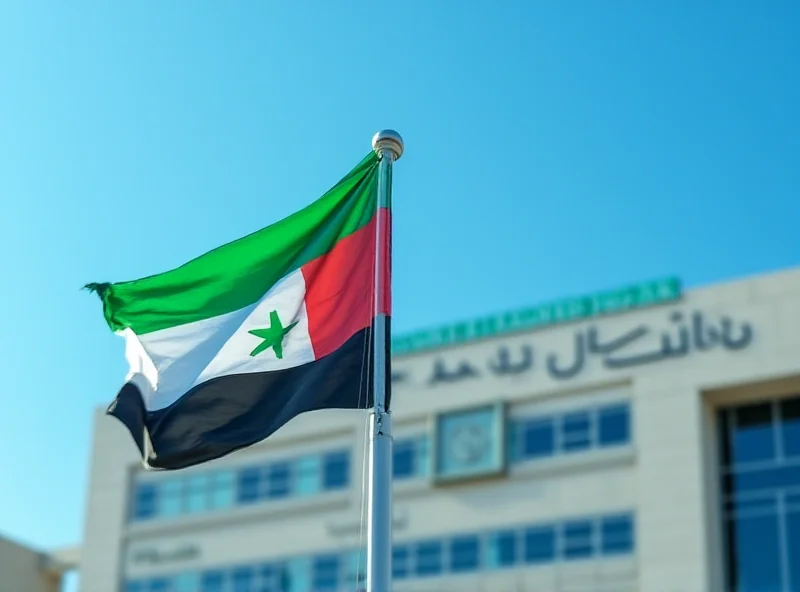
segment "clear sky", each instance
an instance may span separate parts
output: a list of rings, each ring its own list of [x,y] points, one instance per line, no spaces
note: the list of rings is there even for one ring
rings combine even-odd
[[[794,1],[701,3],[689,0],[604,2],[407,0],[402,2],[306,1],[49,2],[6,0],[0,8],[0,311],[0,446],[4,450],[0,486],[0,531],[42,547],[78,542],[82,534],[92,410],[111,401],[125,374],[121,342],[105,327],[97,298],[79,289],[88,281],[120,281],[166,270],[202,252],[284,217],[318,197],[363,157],[376,130],[392,126],[404,135],[407,151],[395,169],[394,328],[398,332],[676,273],[689,287],[800,264],[800,5]]]

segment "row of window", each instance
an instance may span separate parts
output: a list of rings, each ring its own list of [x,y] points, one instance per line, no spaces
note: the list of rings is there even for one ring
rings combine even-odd
[[[573,519],[555,523],[542,523],[534,525],[395,544],[393,551],[393,577],[397,580],[467,573],[527,565],[540,565],[561,561],[575,561],[619,556],[632,553],[635,547],[633,515],[628,513]],[[128,582],[125,592],[325,592],[352,591],[362,586],[366,569],[364,552],[351,551],[344,553],[333,553],[270,563],[251,565]]]
[[[233,470],[226,470],[140,483],[135,488],[131,513],[132,520],[141,521],[201,513],[265,501],[312,496],[322,492],[344,489],[350,484],[351,460],[347,449],[323,454],[312,454],[289,460],[284,460]],[[627,444],[631,441],[630,409],[627,404],[618,403],[565,413],[511,419],[508,428],[508,457],[510,463],[521,463]],[[429,474],[430,456],[429,438],[425,435],[397,440],[394,445],[393,477],[398,480],[425,477]]]
[[[630,408],[628,404],[616,403],[583,410],[545,416],[529,417],[512,422],[509,432],[509,457],[512,462],[517,462],[543,458],[561,454],[568,454],[627,444],[631,440],[630,417]]]
[[[350,476],[350,456],[348,451],[336,451],[328,453],[302,456],[298,458],[245,467],[238,470],[224,470],[207,473],[200,473],[186,477],[173,477],[153,482],[144,482],[136,485],[131,515],[133,520],[138,521],[200,513],[268,500],[312,496],[324,491],[339,490],[348,487]]]
[[[539,460],[560,455],[566,455],[629,444],[631,440],[630,405],[623,403],[615,403],[566,413],[530,416],[511,420],[508,427],[508,459],[512,464]],[[423,477],[429,475],[429,439],[425,434],[416,437],[396,441],[394,445],[394,460],[393,464],[394,478],[400,480]]]

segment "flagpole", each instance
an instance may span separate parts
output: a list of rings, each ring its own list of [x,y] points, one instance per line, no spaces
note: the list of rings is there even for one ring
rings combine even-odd
[[[384,130],[375,134],[372,141],[373,148],[380,158],[378,182],[375,264],[375,286],[374,363],[373,367],[374,407],[370,419],[367,560],[367,592],[391,592],[392,566],[392,429],[390,406],[390,374],[391,361],[389,353],[390,317],[385,312],[384,302],[390,301],[391,291],[390,276],[384,266],[391,266],[391,192],[393,163],[403,154],[404,145],[401,136],[393,130]]]

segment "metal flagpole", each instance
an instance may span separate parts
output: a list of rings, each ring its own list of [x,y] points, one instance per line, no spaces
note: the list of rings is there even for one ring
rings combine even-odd
[[[380,157],[377,205],[375,283],[374,363],[373,367],[374,407],[370,423],[369,484],[368,497],[367,592],[391,592],[392,564],[392,440],[390,403],[390,371],[389,341],[390,318],[382,312],[386,294],[390,296],[391,284],[384,281],[385,274],[384,265],[391,265],[391,218],[388,214],[391,206],[392,165],[403,153],[404,145],[401,136],[393,130],[383,130],[374,135],[372,142],[373,148]]]

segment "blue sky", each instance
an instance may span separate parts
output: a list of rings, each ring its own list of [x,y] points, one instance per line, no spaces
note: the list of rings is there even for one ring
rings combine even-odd
[[[2,329],[0,333],[0,446],[5,450],[0,495],[0,531],[42,547],[79,541],[84,513],[92,408],[109,403],[125,374],[121,341],[107,332],[97,299],[79,288],[88,281],[118,281],[166,270],[204,251],[286,216],[319,196],[365,155],[375,130],[392,126],[403,134],[408,149],[395,171],[394,328],[398,332],[677,273],[689,287],[800,264],[800,36],[800,4],[791,0],[754,3],[647,2],[371,2],[211,2],[61,3],[8,0],[0,7],[0,252]]]

